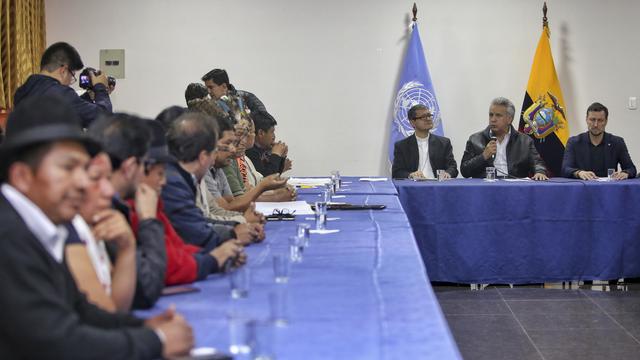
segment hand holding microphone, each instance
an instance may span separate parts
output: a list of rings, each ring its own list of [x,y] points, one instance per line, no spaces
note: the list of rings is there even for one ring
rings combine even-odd
[[[497,137],[490,131],[489,136],[490,134],[490,140],[487,144],[483,152],[483,156],[485,160],[489,160],[491,158],[493,161],[497,152]]]

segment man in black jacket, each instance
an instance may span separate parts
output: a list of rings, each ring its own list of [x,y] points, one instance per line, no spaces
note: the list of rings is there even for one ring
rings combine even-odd
[[[252,114],[255,130],[255,142],[253,147],[245,151],[246,155],[252,162],[256,170],[265,177],[274,174],[279,174],[292,169],[292,162],[288,157],[288,146],[282,141],[275,142],[275,127],[278,123],[270,114],[265,111],[259,111]]]
[[[81,57],[75,48],[66,42],[58,42],[48,47],[41,58],[40,73],[31,75],[23,85],[17,89],[14,95],[14,106],[18,106],[24,99],[34,96],[43,95],[55,95],[63,99],[71,105],[82,121],[82,126],[86,128],[102,113],[112,113],[112,106],[108,90],[108,79],[104,73],[97,75],[90,73],[92,86],[95,96],[94,102],[84,100],[70,87],[76,80],[76,72],[84,67]]]
[[[631,159],[623,138],[605,132],[608,119],[608,109],[603,105],[596,102],[588,107],[586,119],[588,131],[584,133],[570,138],[567,143],[562,164],[562,176],[570,178],[578,178],[584,180],[591,180],[600,177],[608,177],[607,170],[614,168],[613,179],[619,180],[636,177],[636,168]],[[618,163],[622,169],[617,171]]]
[[[416,104],[409,110],[407,115],[415,131],[414,135],[408,137],[395,143],[394,148],[394,157],[392,169],[392,178],[437,178],[437,170],[444,170],[444,179],[453,178],[457,177],[458,173],[456,162],[452,152],[452,146],[448,138],[429,133],[433,126],[433,116],[430,110],[425,106],[421,104]]]
[[[515,107],[511,101],[502,97],[498,97],[491,102],[489,114],[489,126],[482,131],[471,135],[467,142],[460,169],[463,176],[467,177],[482,178],[486,176],[486,167],[494,167],[498,177],[513,177],[522,178],[531,176],[533,180],[548,180],[546,173],[546,168],[536,149],[532,139],[528,136],[517,131],[512,125],[515,112]]]
[[[182,317],[171,310],[145,321],[126,314],[110,314],[90,304],[78,289],[64,259],[64,244],[68,234],[65,225],[77,214],[88,184],[87,165],[89,161],[88,152],[96,152],[98,146],[83,136],[76,113],[60,99],[35,97],[17,107],[10,117],[7,126],[7,139],[0,148],[0,178],[2,182],[0,197],[0,240],[2,244],[0,255],[0,281],[4,289],[0,294],[0,359],[151,359],[187,354],[193,343],[191,328]]]

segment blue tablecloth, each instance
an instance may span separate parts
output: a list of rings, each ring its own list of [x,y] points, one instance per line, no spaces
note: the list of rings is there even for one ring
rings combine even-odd
[[[292,265],[288,287],[290,325],[277,329],[275,343],[278,359],[455,359],[461,358],[427,278],[407,219],[396,196],[380,195],[358,195],[349,200],[354,203],[385,204],[387,209],[375,211],[329,211],[328,216],[340,219],[328,222],[328,229],[340,229],[339,233],[322,235],[312,234],[310,247],[305,250],[303,263]],[[193,326],[197,345],[227,349],[229,343],[226,316],[231,306],[243,308],[252,318],[263,319],[268,317],[268,293],[278,286],[273,282],[272,255],[278,251],[286,251],[288,236],[294,235],[297,222],[314,223],[299,214],[295,222],[282,221],[267,223],[268,240],[246,248],[253,280],[248,300],[230,301],[228,280],[225,275],[215,275],[195,284],[202,292],[161,298],[154,310],[138,314],[147,315],[155,313],[173,303]],[[316,195],[300,195],[301,199],[309,200]]]
[[[346,194],[360,194],[365,195],[369,194],[388,195],[396,195],[398,194],[397,190],[392,181],[388,179],[385,181],[360,181],[360,177],[342,177],[342,187],[338,191],[337,195]],[[322,187],[314,187],[312,188],[302,188],[298,189],[299,194],[318,194],[324,191]]]
[[[572,280],[612,279],[640,276],[640,180],[635,179],[615,182],[589,182],[565,179],[553,179],[547,182],[510,182],[502,180],[491,183],[476,179],[458,179],[444,182],[415,182],[407,180],[395,181],[401,202],[412,225],[430,280],[464,283],[524,283]]]

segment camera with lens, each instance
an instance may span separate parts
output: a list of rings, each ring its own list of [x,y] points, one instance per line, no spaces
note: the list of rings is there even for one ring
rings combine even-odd
[[[109,76],[107,77],[108,81],[108,86],[111,87],[115,87],[116,85],[116,78],[112,76]]]
[[[90,67],[86,67],[80,74],[79,79],[79,87],[83,89],[88,90],[92,89],[93,85],[91,79],[91,75],[89,74],[93,73],[96,76],[101,74],[101,72],[100,71]]]

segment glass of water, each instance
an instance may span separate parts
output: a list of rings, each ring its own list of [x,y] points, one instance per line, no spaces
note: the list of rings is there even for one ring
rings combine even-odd
[[[248,297],[249,290],[250,284],[250,272],[248,266],[244,266],[237,269],[229,274],[230,288],[230,294],[232,299],[239,299]]]
[[[315,211],[316,229],[319,230],[323,230],[326,228],[327,206],[327,202],[316,202],[315,205]]]
[[[486,167],[486,175],[485,180],[488,181],[494,181],[496,180],[495,175],[495,168],[493,167]]]
[[[309,246],[310,238],[310,228],[309,224],[303,223],[299,223],[297,226],[297,236],[303,240],[303,244],[304,248]]]
[[[251,353],[251,344],[254,338],[253,331],[253,321],[248,316],[237,311],[234,311],[228,314],[229,345],[229,351],[235,355],[245,355]]]
[[[613,181],[614,179],[613,175],[614,175],[616,169],[610,168],[611,169],[607,169],[607,180],[609,181]]]
[[[436,173],[437,173],[437,180],[440,181],[444,181],[445,179],[445,177],[446,171],[442,169],[438,169]]]
[[[293,263],[298,263],[302,262],[302,256],[304,247],[303,246],[302,242],[303,240],[297,236],[290,236],[289,239],[290,257],[290,261]]]
[[[274,279],[276,283],[283,284],[288,282],[290,267],[290,257],[285,253],[278,253],[273,255],[273,263]]]

